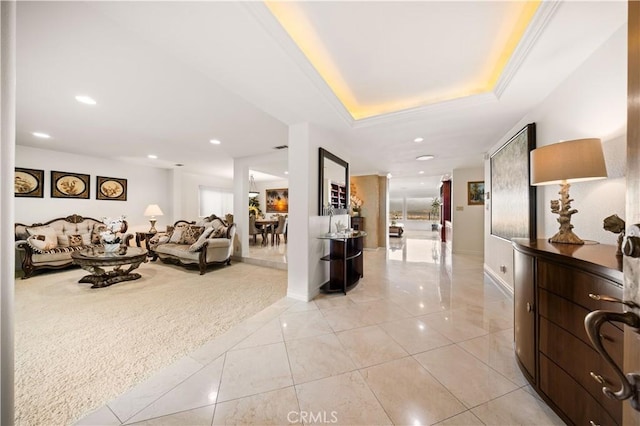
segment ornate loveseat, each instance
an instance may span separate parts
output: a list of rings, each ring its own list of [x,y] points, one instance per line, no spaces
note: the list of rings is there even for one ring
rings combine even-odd
[[[15,223],[15,238],[18,255],[22,257],[22,269],[24,273],[23,279],[31,277],[35,271],[43,269],[58,269],[67,267],[73,264],[71,253],[88,247],[101,245],[100,232],[106,231],[106,225],[100,220],[74,214],[64,218],[57,218],[47,222],[28,225]],[[132,234],[122,235],[122,244],[129,245]],[[124,234],[129,226],[124,220],[119,234]]]
[[[235,222],[230,224],[213,214],[198,222],[192,221],[179,220],[164,233],[157,233],[150,241],[149,247],[154,260],[160,258],[163,262],[177,264],[181,266],[197,265],[201,275],[205,273],[208,265],[215,264],[225,264],[230,265],[233,248],[233,240],[236,230]]]

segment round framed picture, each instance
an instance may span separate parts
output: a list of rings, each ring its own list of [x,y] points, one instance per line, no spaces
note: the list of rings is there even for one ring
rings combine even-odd
[[[97,191],[96,198],[100,200],[113,200],[126,201],[127,185],[127,179],[105,177],[97,176]]]

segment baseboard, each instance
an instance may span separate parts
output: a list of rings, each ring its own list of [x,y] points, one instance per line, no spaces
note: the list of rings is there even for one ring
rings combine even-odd
[[[483,267],[485,275],[501,290],[511,297],[515,296],[514,295],[514,290],[510,287],[508,283],[501,278],[501,277],[497,275],[489,268],[487,264],[484,264]]]
[[[468,255],[472,255],[483,256],[485,252],[481,251],[477,251],[459,250],[455,250],[455,249],[451,251],[453,252],[451,253],[455,254]]]
[[[245,257],[237,257],[233,256],[231,261],[237,261],[254,265],[259,266],[282,270],[288,270],[288,265],[285,263],[261,259],[257,259]]]
[[[312,296],[309,300],[306,295],[302,295],[288,290],[287,293],[287,298],[303,302],[308,302],[314,298]]]

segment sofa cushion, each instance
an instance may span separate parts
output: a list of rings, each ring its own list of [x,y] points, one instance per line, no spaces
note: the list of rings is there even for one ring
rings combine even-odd
[[[158,255],[162,256],[163,254],[170,255],[176,257],[180,259],[185,259],[198,262],[199,257],[199,253],[195,252],[191,252],[188,250],[190,246],[189,245],[172,243],[168,243],[166,244],[162,244],[157,247],[155,251]]]
[[[185,229],[182,235],[180,242],[182,244],[186,244],[190,245],[195,243],[202,234],[205,228],[201,226],[192,225]]]
[[[209,236],[213,231],[213,227],[207,227],[202,233],[197,240],[192,244],[191,245],[188,250],[191,252],[194,252],[198,250],[203,247],[206,241]]]
[[[32,236],[40,236],[43,238],[38,238],[39,241],[44,241],[46,246],[45,250],[51,249],[57,247],[58,244],[57,233],[51,226],[45,225],[46,226],[33,227],[27,228],[27,232]]]

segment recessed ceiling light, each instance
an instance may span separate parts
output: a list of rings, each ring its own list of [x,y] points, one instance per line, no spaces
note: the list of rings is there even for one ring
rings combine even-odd
[[[95,100],[88,96],[84,95],[79,95],[74,98],[78,101],[78,102],[89,105],[96,105],[97,102]]]
[[[424,185],[426,183],[422,182],[421,181],[420,185]]]
[[[393,177],[391,173],[388,173],[387,175],[387,179],[388,177],[389,179]]]
[[[212,139],[211,138],[210,143],[216,145],[220,145],[221,143],[221,141],[217,139]]]
[[[432,155],[423,155],[416,157],[416,160],[422,161],[429,160],[433,159],[435,157]]]
[[[157,155],[155,155],[151,154],[147,156],[149,159],[156,159],[158,158]]]
[[[42,138],[46,139],[51,138],[51,136],[45,133],[39,132],[33,132],[32,135],[38,137],[38,138]]]
[[[424,174],[426,172],[422,171],[417,172],[420,174]]]
[[[290,173],[288,171],[284,171],[284,174],[287,175]]]
[[[414,139],[414,142],[419,143],[419,142],[423,142],[424,140],[424,138],[420,137],[418,137]]]

